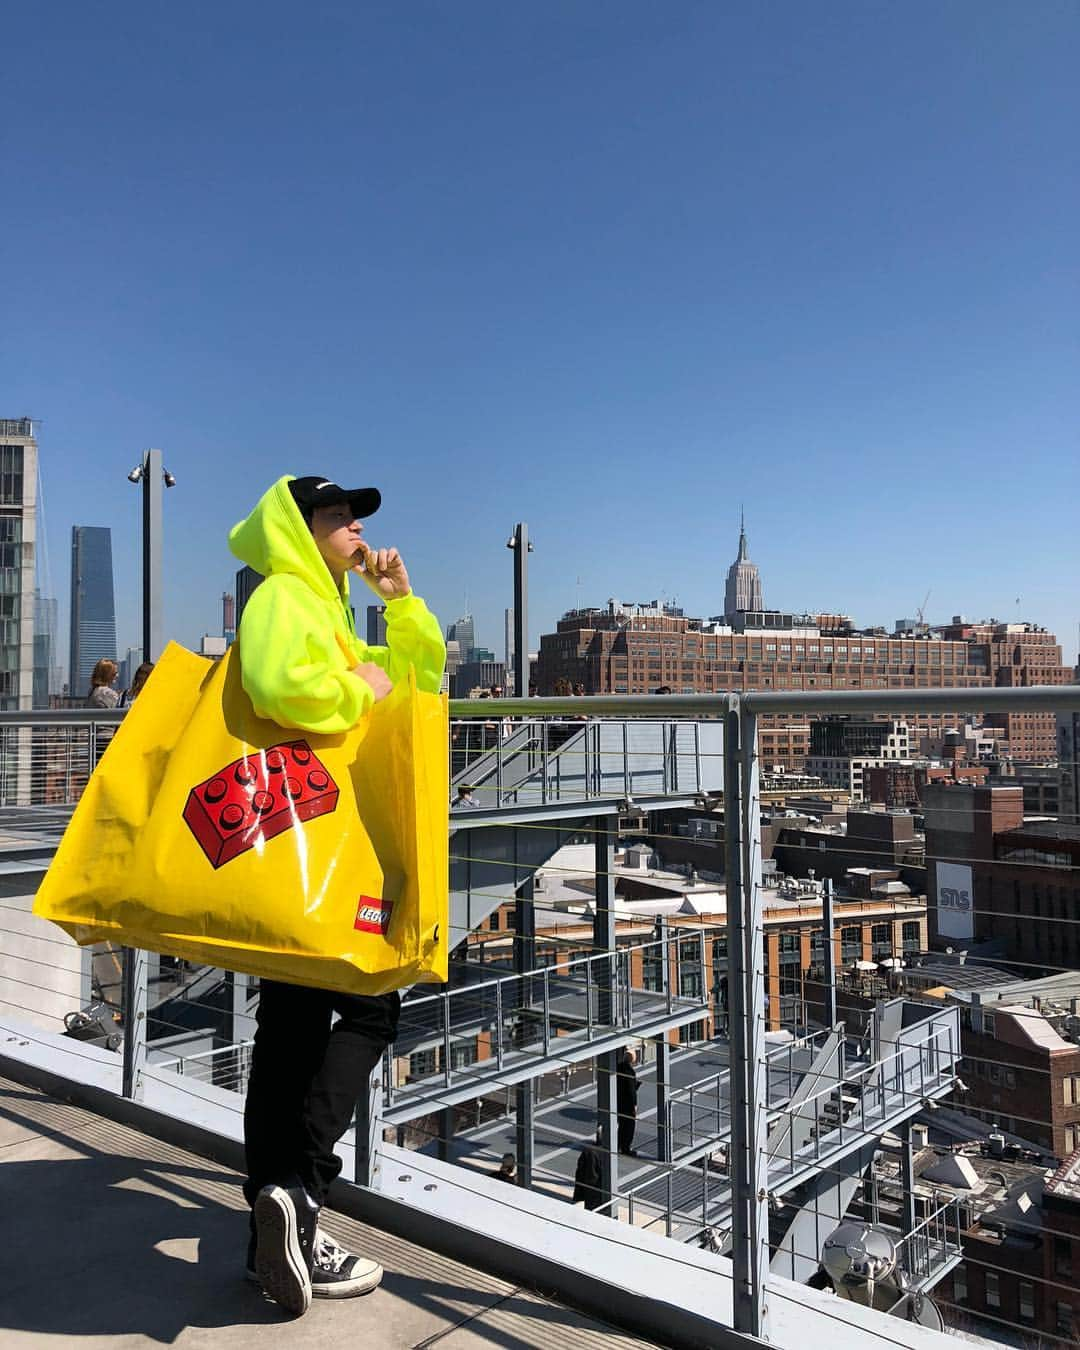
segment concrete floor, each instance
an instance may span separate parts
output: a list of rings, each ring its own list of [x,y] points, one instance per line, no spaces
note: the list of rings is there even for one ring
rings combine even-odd
[[[0,1279],[0,1350],[134,1350],[157,1345],[232,1350],[364,1345],[379,1350],[465,1350],[474,1347],[630,1350],[647,1345],[533,1293],[336,1214],[324,1212],[325,1227],[343,1243],[378,1259],[387,1269],[382,1288],[362,1299],[317,1302],[303,1319],[292,1319],[242,1277],[248,1224],[237,1173],[9,1080],[0,1079],[0,1180],[3,1264]]]

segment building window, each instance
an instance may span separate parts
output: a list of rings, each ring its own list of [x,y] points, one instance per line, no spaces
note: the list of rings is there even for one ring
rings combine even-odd
[[[953,1272],[953,1290],[956,1302],[966,1302],[968,1297],[967,1273],[965,1266],[961,1265]]]
[[[902,945],[904,953],[916,953],[921,950],[920,927],[918,920],[902,923]]]
[[[1071,1241],[1068,1237],[1054,1236],[1054,1266],[1056,1275],[1072,1276],[1072,1258]]]
[[[643,967],[643,986],[645,990],[656,992],[662,992],[664,988],[664,955],[643,953],[642,961]]]
[[[1080,1146],[1080,1125],[1074,1124],[1069,1124],[1065,1126],[1065,1153],[1068,1155],[1076,1151]]]
[[[887,924],[874,924],[871,929],[872,953],[877,958],[884,958],[890,956],[892,951],[891,926]]]
[[[409,1056],[409,1077],[414,1078],[421,1078],[435,1073],[437,1068],[437,1051],[433,1049],[418,1051]]]
[[[456,1070],[464,1069],[477,1062],[478,1053],[476,1037],[451,1043],[451,1068]]]
[[[845,965],[857,963],[862,957],[862,948],[861,929],[856,926],[842,928],[841,933],[841,959]]]
[[[1027,1281],[1019,1281],[1018,1310],[1020,1319],[1026,1321],[1034,1321],[1035,1316],[1034,1293],[1034,1285]]]
[[[1080,1105],[1080,1074],[1068,1075],[1063,1078],[1064,1105]]]
[[[985,1306],[990,1309],[1000,1309],[1000,1283],[998,1274],[993,1271],[987,1271],[985,1277]]]
[[[1071,1337],[1073,1330],[1073,1312],[1072,1305],[1064,1302],[1058,1302],[1056,1306],[1056,1329],[1058,1334],[1067,1337]]]

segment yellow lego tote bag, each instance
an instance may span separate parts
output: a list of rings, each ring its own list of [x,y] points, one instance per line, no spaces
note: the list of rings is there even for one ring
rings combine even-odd
[[[292,731],[256,717],[242,686],[235,645],[216,666],[171,643],[94,771],[35,899],[34,913],[57,923],[82,945],[107,940],[260,976],[351,993],[376,994],[416,982],[446,981],[448,955],[448,772],[446,699],[417,690],[412,672],[353,729],[336,737]]]

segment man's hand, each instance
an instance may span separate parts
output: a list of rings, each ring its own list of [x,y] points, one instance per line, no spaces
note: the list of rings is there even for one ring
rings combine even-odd
[[[363,554],[363,570],[355,568],[371,589],[385,601],[406,597],[410,592],[409,578],[401,556],[395,548],[373,550],[361,539],[358,550]]]
[[[373,662],[361,662],[353,668],[352,673],[365,681],[371,688],[374,694],[375,702],[379,702],[391,692],[393,685],[383,668]]]

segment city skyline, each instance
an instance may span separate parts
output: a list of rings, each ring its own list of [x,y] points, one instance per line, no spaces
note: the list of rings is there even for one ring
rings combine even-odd
[[[1076,656],[1080,538],[1062,523],[1033,527],[1044,504],[1080,494],[1076,239],[1080,180],[1069,172],[1080,115],[1080,16],[1074,7],[991,4],[808,7],[576,5],[435,9],[419,24],[398,8],[302,14],[274,2],[218,14],[213,38],[122,2],[103,16],[64,1],[46,15],[24,6],[9,19],[8,168],[36,205],[5,222],[14,268],[4,300],[21,321],[0,335],[0,408],[39,416],[53,576],[71,523],[91,519],[114,531],[120,645],[139,638],[139,507],[126,475],[148,445],[162,446],[178,483],[165,505],[165,627],[189,646],[217,628],[219,591],[232,573],[226,533],[279,473],[315,473],[384,490],[368,537],[401,548],[416,586],[445,626],[468,601],[493,650],[513,588],[506,539],[518,519],[530,524],[530,644],[579,598],[674,596],[690,613],[719,613],[741,502],[769,603],[783,609],[849,609],[863,625],[912,614],[930,591],[927,618],[1023,615],[1054,629]],[[320,210],[283,185],[303,177],[319,196]],[[96,54],[104,43],[116,69],[105,91]],[[280,98],[317,84],[327,99]]]

